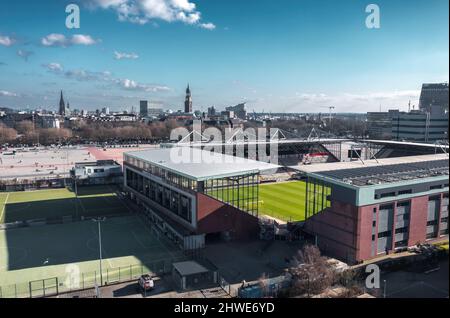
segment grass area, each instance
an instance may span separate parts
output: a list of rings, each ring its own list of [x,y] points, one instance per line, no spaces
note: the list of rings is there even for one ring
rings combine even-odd
[[[252,202],[250,198],[247,208],[250,204],[258,204],[258,210],[260,215],[266,215],[283,220],[290,221],[301,221],[305,220],[306,184],[304,181],[292,181],[290,182],[274,183],[260,184],[259,189],[258,202]],[[249,198],[256,197],[256,192],[253,194],[244,187],[239,190],[240,194],[238,195],[236,190],[228,190],[223,192],[213,193],[214,192],[207,193],[210,195],[226,202],[230,202],[230,198],[245,197]],[[235,201],[235,205],[240,204],[245,204],[245,200],[242,202]],[[320,206],[321,199],[319,195],[317,200]]]
[[[59,291],[77,287],[83,284],[93,286],[95,279],[100,280],[99,269],[99,257],[98,224],[91,221],[83,221],[63,224],[38,226],[0,231],[0,291],[4,297],[12,297],[17,289],[20,296],[28,296],[29,292],[28,282],[48,278],[58,277]],[[103,280],[111,282],[120,278],[138,277],[143,272],[158,272],[164,267],[170,266],[171,262],[181,257],[181,250],[167,242],[162,242],[152,233],[145,226],[137,216],[127,216],[110,218],[101,223],[103,264]],[[129,267],[134,264],[142,264],[143,266]],[[42,286],[42,282],[37,282],[36,286]]]
[[[78,218],[82,216],[96,216],[117,214],[127,212],[123,204],[117,196],[114,187],[104,186],[91,186],[87,187],[79,187],[78,192],[78,198],[76,198],[75,193],[67,188],[61,189],[53,189],[19,192],[0,193],[0,223],[11,223],[21,221],[40,219],[56,219],[68,216]]]
[[[296,181],[292,182],[288,182],[271,184],[262,184],[259,188],[259,213],[284,220],[295,221],[301,221],[305,220],[305,207],[306,187],[306,183],[302,181]]]

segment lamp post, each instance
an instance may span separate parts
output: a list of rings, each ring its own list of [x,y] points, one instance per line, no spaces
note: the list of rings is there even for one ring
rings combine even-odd
[[[100,275],[100,286],[104,285],[103,284],[102,273],[102,249],[101,230],[101,222],[105,221],[107,219],[104,217],[101,217],[92,219],[95,223],[96,221],[98,225],[98,231],[99,249],[99,257]]]
[[[386,298],[386,294],[387,284],[386,280],[383,280],[384,285],[383,292],[383,298]]]

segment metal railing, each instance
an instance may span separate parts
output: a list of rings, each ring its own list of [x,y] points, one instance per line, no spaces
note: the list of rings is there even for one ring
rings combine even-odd
[[[26,282],[0,286],[0,298],[34,298],[54,296],[61,294],[89,289],[93,289],[100,286],[101,277],[99,271],[83,272],[79,273],[74,271],[64,276],[53,277]],[[180,257],[161,260],[156,262],[143,264],[135,264],[113,268],[108,268],[102,271],[103,286],[124,282],[136,280],[142,275],[147,274],[154,276],[162,276],[171,273],[172,267],[172,263],[186,260],[186,256],[178,256]]]

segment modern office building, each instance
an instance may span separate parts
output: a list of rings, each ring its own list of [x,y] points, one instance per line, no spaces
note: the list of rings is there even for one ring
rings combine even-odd
[[[141,100],[140,103],[140,116],[143,117],[147,117],[148,115],[148,101],[144,100]]]
[[[369,138],[374,139],[382,139],[402,141],[423,142],[434,143],[434,142],[448,139],[448,123],[449,125],[448,115],[441,106],[429,106],[429,111],[421,110],[413,110],[409,112],[403,112],[396,110],[390,110],[387,112],[374,112],[368,113],[367,120],[367,126]]]
[[[306,212],[305,231],[316,237],[317,244],[324,253],[351,263],[368,259],[422,242],[432,241],[448,235],[449,175],[449,163],[447,154],[438,154],[364,161],[366,163],[357,162],[321,164],[302,167],[301,170],[307,175],[306,198]]]
[[[444,110],[448,111],[449,99],[449,88],[448,83],[427,83],[422,85],[422,88],[419,103],[419,108],[424,111],[431,112],[431,107],[436,106]]]
[[[367,112],[367,131],[370,138],[375,139],[391,139],[392,127],[392,119],[391,112]]]
[[[258,215],[258,194],[259,176],[263,171],[278,169],[278,166],[262,162],[240,158],[197,149],[180,147],[178,148],[149,150],[124,153],[124,187],[132,199],[142,206],[144,215],[163,233],[184,249],[191,249],[203,247],[206,241],[221,238],[226,240],[256,238],[259,230]],[[183,153],[191,156],[180,158]]]
[[[245,107],[245,103],[242,103],[235,106],[226,107],[225,111],[232,112],[233,114],[233,115],[242,120],[246,120],[247,118],[247,112]]]
[[[392,112],[390,113],[392,124],[392,132],[391,139],[396,140],[405,140],[419,142],[427,142],[431,143],[442,140],[448,140],[448,125],[449,123],[448,116],[441,107],[431,106],[427,112],[422,111],[400,112]]]

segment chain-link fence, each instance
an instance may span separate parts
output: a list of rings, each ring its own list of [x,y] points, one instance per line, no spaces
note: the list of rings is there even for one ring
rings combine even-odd
[[[76,265],[66,276],[55,277],[15,284],[0,286],[0,298],[28,298],[52,296],[63,293],[96,288],[96,286],[103,286],[128,281],[137,280],[142,274],[149,274],[153,276],[162,276],[171,273],[173,263],[187,260],[185,256],[180,257],[161,260],[157,262],[143,264],[139,264],[103,269],[101,275],[99,271],[83,272],[78,272]]]

